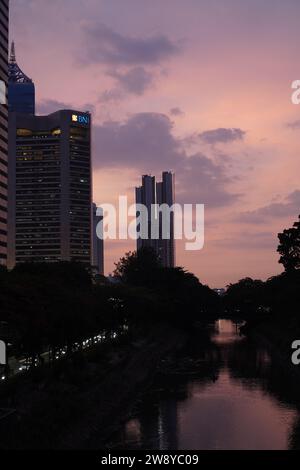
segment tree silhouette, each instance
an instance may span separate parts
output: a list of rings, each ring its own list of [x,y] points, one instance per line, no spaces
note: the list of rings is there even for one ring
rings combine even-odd
[[[236,313],[241,314],[246,317],[253,315],[262,306],[264,302],[264,282],[260,280],[254,280],[248,277],[241,280],[234,284],[229,284],[224,300],[226,307],[232,314]]]
[[[284,230],[283,233],[278,234],[278,236],[280,243],[277,250],[281,255],[279,263],[283,264],[286,272],[294,272],[300,268],[300,215],[299,217],[299,221],[294,224],[292,228]]]
[[[157,270],[162,267],[159,259],[156,253],[152,248],[145,247],[133,252],[127,253],[116,265],[114,276],[123,282],[137,286],[140,285],[144,286],[151,285],[155,279]]]
[[[202,285],[197,277],[193,274],[184,270],[182,267],[170,268],[163,267],[158,256],[153,249],[146,247],[134,252],[129,252],[116,264],[116,268],[114,274],[122,283],[139,288],[144,288],[150,293],[154,296],[160,313],[160,317],[168,318],[181,324],[193,324],[194,321],[202,319],[213,312],[215,315],[219,306],[219,299],[216,293],[207,286]]]

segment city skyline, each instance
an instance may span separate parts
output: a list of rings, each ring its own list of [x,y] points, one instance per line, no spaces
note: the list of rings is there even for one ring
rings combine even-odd
[[[109,2],[88,0],[82,10],[83,1],[73,0],[71,11],[67,2],[11,1],[11,37],[16,43],[20,65],[38,85],[37,113],[44,114],[66,106],[93,111],[94,120],[94,199],[96,203],[115,202],[120,194],[128,194],[131,199],[141,173],[157,175],[166,167],[177,173],[177,202],[206,203],[206,240],[204,249],[195,255],[187,252],[178,244],[177,263],[196,273],[200,280],[214,287],[220,287],[248,275],[264,279],[281,271],[276,251],[277,233],[297,219],[300,204],[298,144],[299,108],[291,103],[291,82],[298,78],[296,55],[299,36],[297,19],[300,9],[292,0],[285,2],[239,2],[231,0],[222,5],[218,2],[181,1],[152,2],[147,7],[134,0]],[[107,273],[113,270],[114,263],[124,252],[134,248],[134,242],[107,242],[106,251]],[[57,7],[62,9],[62,15],[57,16]]]

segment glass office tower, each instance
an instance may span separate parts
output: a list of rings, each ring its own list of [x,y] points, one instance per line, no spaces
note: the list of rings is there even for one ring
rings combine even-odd
[[[7,130],[8,122],[7,99],[7,95],[6,91],[7,87],[8,69],[8,50],[9,4],[9,0],[0,0],[0,90],[1,94],[0,109],[0,265],[6,265],[7,259],[7,161],[8,145]]]
[[[9,193],[9,234],[8,267],[13,267],[16,263],[33,262],[78,261],[90,265],[92,260],[91,231],[91,190],[91,141],[90,137],[91,119],[90,114],[71,110],[62,110],[46,116],[34,116],[10,112],[9,139],[9,172],[10,176]]]

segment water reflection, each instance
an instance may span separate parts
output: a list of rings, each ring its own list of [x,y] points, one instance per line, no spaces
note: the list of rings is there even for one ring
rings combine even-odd
[[[184,350],[162,362],[155,384],[137,407],[135,416],[126,423],[111,445],[118,448],[175,450],[204,449],[278,449],[299,448],[300,434],[300,422],[296,404],[299,386],[297,380],[276,363],[267,350],[239,335],[238,325],[228,320],[220,320],[205,331],[199,331],[192,335]]]

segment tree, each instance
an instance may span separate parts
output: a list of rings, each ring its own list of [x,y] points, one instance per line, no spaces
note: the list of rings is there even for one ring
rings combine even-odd
[[[281,255],[279,263],[283,264],[286,272],[294,272],[300,269],[300,215],[299,217],[299,221],[294,224],[292,228],[284,230],[283,233],[278,234],[278,236],[280,243],[277,250]]]
[[[156,253],[152,248],[145,247],[133,252],[127,253],[115,266],[114,276],[124,282],[130,284],[138,286],[151,286],[156,277],[156,273],[161,267],[160,261]]]
[[[248,277],[241,280],[234,284],[229,285],[224,299],[226,307],[230,312],[234,312],[243,316],[253,315],[255,313],[264,306],[264,302],[265,286],[263,281],[259,280],[254,280]]]
[[[117,263],[114,275],[124,283],[140,288],[145,288],[144,294],[145,298],[151,293],[152,299],[156,301],[160,317],[166,319],[182,324],[191,325],[196,320],[204,318],[204,314],[216,313],[219,303],[217,294],[207,287],[202,285],[194,274],[186,271],[181,267],[169,268],[163,267],[155,251],[150,248],[144,248],[134,252],[129,252]]]

